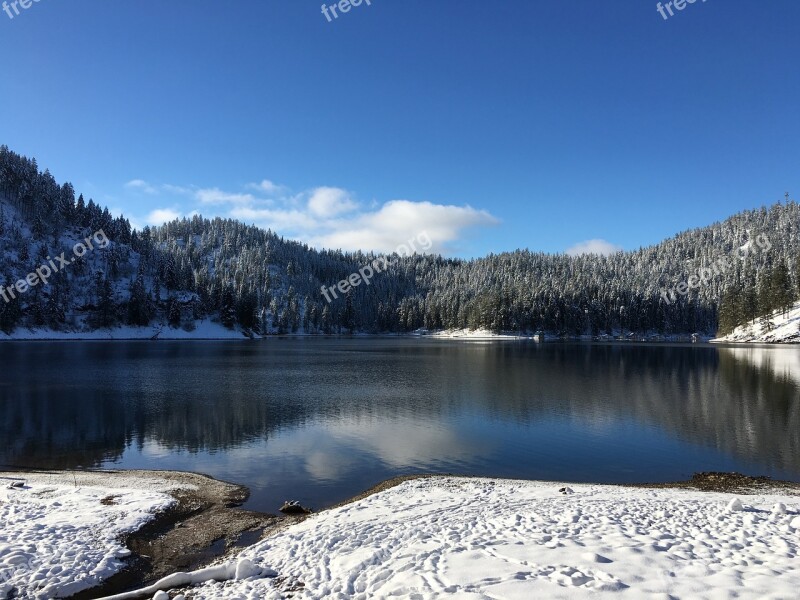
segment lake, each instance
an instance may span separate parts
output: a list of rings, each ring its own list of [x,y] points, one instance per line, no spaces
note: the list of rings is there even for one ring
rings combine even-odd
[[[9,468],[129,468],[191,470],[250,486],[253,495],[245,507],[274,513],[284,499],[295,499],[319,509],[352,496],[391,476],[413,473],[443,473],[582,482],[625,483],[685,480],[697,471],[730,470],[800,481],[800,349],[789,347],[726,348],[707,345],[536,343],[525,341],[472,342],[406,338],[280,338],[239,342],[40,342],[0,344],[0,463]]]

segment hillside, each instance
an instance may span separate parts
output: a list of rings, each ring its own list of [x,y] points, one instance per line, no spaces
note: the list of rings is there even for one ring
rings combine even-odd
[[[0,297],[0,328],[6,337],[232,337],[293,333],[400,333],[418,330],[484,330],[527,333],[540,331],[559,336],[618,333],[713,334],[718,330],[720,298],[726,290],[756,291],[779,270],[787,289],[798,290],[800,206],[792,202],[740,213],[722,222],[679,234],[654,246],[608,256],[586,255],[573,257],[518,250],[466,261],[427,255],[390,256],[368,284],[355,287],[328,302],[322,292],[380,258],[373,254],[314,249],[264,230],[231,220],[193,217],[134,232],[129,222],[75,193],[70,183],[59,185],[47,171],[40,172],[36,161],[17,155],[4,146],[0,148],[0,284],[9,298]],[[51,262],[59,268],[44,285],[30,275]],[[89,245],[93,247],[75,255],[76,244]]]
[[[715,342],[742,342],[765,343],[800,343],[800,302],[793,304],[792,308],[786,311],[777,310],[767,315],[762,316],[737,327],[730,333],[712,341]]]

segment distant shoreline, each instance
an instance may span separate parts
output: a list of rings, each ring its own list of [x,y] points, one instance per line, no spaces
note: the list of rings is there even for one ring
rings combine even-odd
[[[16,331],[10,335],[0,332],[0,342],[117,341],[122,342],[173,341],[241,341],[288,338],[295,339],[382,339],[403,338],[474,342],[499,341],[532,341],[540,343],[571,343],[578,342],[600,344],[711,344],[790,346],[800,344],[800,338],[788,339],[731,339],[731,335],[717,338],[708,334],[628,334],[623,337],[618,334],[563,336],[547,333],[532,333],[514,332],[496,333],[485,330],[446,330],[436,331],[420,330],[404,333],[377,333],[357,332],[352,334],[294,333],[272,333],[262,335],[236,329],[232,330],[212,321],[201,321],[193,330],[176,329],[166,326],[138,327],[120,327],[110,330],[103,330],[66,332],[49,330],[34,330]]]
[[[495,333],[484,330],[462,330],[418,331],[402,333],[383,332],[379,333],[357,332],[352,334],[292,333],[271,333],[264,335],[238,330],[229,330],[218,324],[209,322],[197,330],[187,331],[182,329],[125,327],[111,330],[98,330],[82,332],[65,332],[49,330],[16,331],[10,335],[0,332],[0,342],[59,341],[239,341],[288,338],[297,339],[383,339],[402,338],[464,341],[534,341],[542,343],[565,342],[609,343],[706,343],[714,338],[709,335],[698,335],[693,341],[693,334],[643,335],[630,335],[620,339],[620,335],[579,336],[559,336],[554,334],[524,333],[515,332]]]

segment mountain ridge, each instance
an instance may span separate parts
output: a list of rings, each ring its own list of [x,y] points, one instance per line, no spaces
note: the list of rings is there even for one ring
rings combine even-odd
[[[25,331],[81,334],[125,328],[181,332],[183,338],[214,323],[226,331],[255,336],[279,334],[404,333],[420,330],[477,330],[523,333],[543,332],[562,337],[611,334],[716,334],[720,324],[720,301],[728,290],[759,290],[776,269],[784,270],[793,291],[798,289],[800,206],[793,202],[741,212],[709,226],[689,229],[654,245],[606,256],[551,254],[520,249],[466,260],[431,255],[393,256],[393,262],[364,285],[346,285],[347,291],[328,303],[322,290],[345,282],[378,257],[373,253],[315,249],[267,230],[229,219],[184,218],[136,232],[127,220],[76,194],[70,183],[59,185],[47,171],[40,172],[35,160],[23,157],[2,146],[0,150],[0,253],[4,258],[0,279],[2,290],[18,284],[54,256],[71,255],[77,243],[101,231],[109,245],[86,252],[45,285],[28,286],[12,303],[0,299],[0,328],[8,339]]]

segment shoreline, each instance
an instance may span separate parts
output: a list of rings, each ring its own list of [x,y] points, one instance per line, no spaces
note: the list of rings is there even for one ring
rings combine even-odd
[[[76,600],[86,600],[141,588],[175,572],[195,570],[231,557],[305,520],[306,516],[279,515],[244,510],[240,508],[249,496],[249,489],[244,485],[222,481],[197,472],[149,470],[49,470],[33,471],[0,471],[0,477],[44,481],[48,479],[77,486],[92,485],[112,490],[143,480],[160,481],[164,487],[173,486],[167,493],[176,500],[173,505],[156,513],[149,523],[122,536],[120,541],[131,553],[122,568],[98,585],[70,596]],[[787,496],[800,497],[800,483],[729,473],[697,473],[689,481],[643,484],[568,484],[577,486],[598,485],[611,489],[654,490],[687,490],[711,493],[735,493],[743,496],[770,493],[779,493]],[[492,483],[497,481],[522,484],[557,485],[563,482],[449,475],[422,474],[399,476],[385,480],[343,501],[325,508],[314,515],[324,515],[410,482],[445,479],[466,483]]]
[[[358,332],[352,334],[296,333],[272,333],[261,335],[246,331],[225,329],[221,325],[212,323],[213,327],[201,327],[204,333],[194,334],[181,329],[165,328],[143,328],[127,327],[114,330],[98,330],[86,332],[67,332],[48,330],[29,331],[21,335],[0,332],[0,343],[5,342],[183,342],[205,341],[226,342],[241,342],[263,340],[286,339],[425,339],[441,341],[476,342],[514,342],[610,344],[682,344],[701,345],[706,344],[740,346],[753,345],[776,346],[792,346],[800,344],[800,337],[796,336],[792,339],[731,339],[731,336],[715,337],[709,334],[700,334],[695,337],[692,333],[670,334],[638,334],[622,338],[618,335],[602,335],[594,336],[582,335],[562,336],[546,333],[509,332],[495,333],[485,330],[448,330],[398,333],[384,332],[380,333]],[[208,333],[211,329],[217,333]]]
[[[692,345],[715,344],[732,344],[796,345],[800,342],[762,341],[732,341],[705,336],[697,341],[692,341],[691,337],[686,335],[665,336],[664,339],[627,339],[578,336],[560,337],[550,335],[539,341],[534,334],[500,334],[460,335],[443,332],[429,334],[407,333],[365,333],[343,334],[290,334],[248,335],[241,332],[232,332],[232,335],[215,337],[197,336],[154,337],[150,336],[120,337],[83,335],[79,333],[69,333],[51,337],[14,337],[0,332],[0,343],[63,342],[186,342],[200,341],[245,342],[264,340],[287,339],[424,339],[440,341],[476,342],[497,341],[525,341],[545,344],[562,343],[613,344],[677,344]]]
[[[633,485],[574,484],[484,477],[420,476],[396,477],[242,552],[236,559],[252,568],[243,578],[193,580],[159,588],[199,600],[284,598],[298,590],[308,597],[405,597],[436,598],[448,593],[465,592],[482,597],[572,597],[568,590],[587,593],[627,591],[637,597],[713,597],[722,590],[741,598],[783,597],[800,583],[800,572],[796,565],[800,484],[734,474],[702,473],[685,482]]]
[[[239,546],[242,540],[257,542],[267,533],[279,530],[303,519],[248,511],[240,508],[251,494],[246,486],[223,481],[196,472],[153,470],[8,470],[0,471],[0,480],[19,480],[44,488],[55,485],[80,490],[85,487],[108,490],[109,494],[101,500],[101,504],[115,504],[119,497],[118,490],[156,489],[174,500],[169,506],[158,508],[144,524],[136,529],[122,533],[117,539],[128,550],[123,566],[98,584],[69,596],[74,600],[88,600],[136,588],[176,571],[196,569],[218,560],[235,549],[240,550],[248,545]]]

